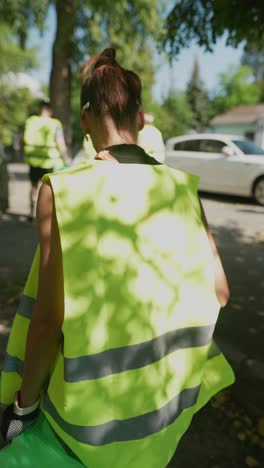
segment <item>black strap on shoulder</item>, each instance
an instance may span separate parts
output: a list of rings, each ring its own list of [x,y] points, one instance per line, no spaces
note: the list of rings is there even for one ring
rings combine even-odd
[[[122,144],[120,145],[115,145],[105,148],[105,150],[109,151],[112,156],[120,163],[127,164],[137,164],[158,165],[162,164],[152,157],[147,154],[140,146],[133,144]]]

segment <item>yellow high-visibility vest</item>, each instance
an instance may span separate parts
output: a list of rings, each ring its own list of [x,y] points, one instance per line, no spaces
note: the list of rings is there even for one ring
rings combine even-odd
[[[60,121],[54,118],[41,116],[32,116],[27,119],[24,132],[24,157],[26,162],[32,166],[39,167],[46,169],[54,168],[59,169],[63,164],[63,160],[61,159],[59,150],[56,143],[56,132],[58,129],[62,130],[62,125]]]
[[[220,306],[215,294],[213,256],[202,221],[197,193],[198,178],[164,166],[114,164],[108,161],[96,161],[89,164],[49,175],[53,191],[62,250],[65,302],[64,321],[62,329],[64,339],[42,403],[42,408],[53,429],[87,467],[94,468],[163,468],[167,465],[195,413],[216,393],[234,381],[233,372],[223,355],[213,344],[212,338]],[[20,388],[26,337],[32,309],[37,293],[37,277],[39,256],[37,252],[11,332],[1,384],[1,401],[10,404],[16,390]]]

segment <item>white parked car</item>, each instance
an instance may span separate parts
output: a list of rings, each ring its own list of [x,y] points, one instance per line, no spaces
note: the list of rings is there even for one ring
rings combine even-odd
[[[209,133],[195,134],[171,138],[166,143],[166,162],[169,166],[200,176],[199,190],[217,193],[230,194],[249,197],[253,196],[259,204],[264,205],[264,150],[251,141],[239,136],[227,135]]]

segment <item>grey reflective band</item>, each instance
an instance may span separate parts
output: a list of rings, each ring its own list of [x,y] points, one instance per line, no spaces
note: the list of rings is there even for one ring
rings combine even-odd
[[[30,319],[32,314],[33,307],[36,301],[35,299],[29,296],[23,294],[21,297],[21,299],[18,308],[17,313],[22,316]]]
[[[39,145],[28,144],[30,143],[26,144],[25,143],[24,147],[41,148],[44,149],[48,148],[49,149],[57,149],[57,148],[56,144],[55,146]]]
[[[12,356],[7,353],[5,358],[4,365],[2,370],[6,372],[16,372],[22,376],[24,361],[18,358],[19,357]],[[208,355],[208,360],[212,359],[217,356],[221,355],[222,353],[213,342],[213,350],[211,346]]]
[[[183,410],[191,407],[196,403],[200,388],[200,386],[184,390],[162,407],[154,411],[127,419],[121,420],[113,420],[106,423],[94,426],[81,426],[72,424],[66,421],[61,417],[50,399],[47,393],[44,400],[44,410],[47,411],[57,424],[69,435],[82,443],[97,446],[101,446],[116,442],[123,442],[131,440],[142,439],[160,431],[173,423]]]
[[[137,344],[123,347],[110,349],[101,353],[75,358],[64,358],[64,379],[68,382],[77,382],[101,378],[106,376],[131,370],[147,366],[162,359],[167,355],[180,349],[200,347],[210,344],[215,325],[213,325],[197,327],[188,327],[168,332],[152,340]]]
[[[17,357],[6,354],[6,359],[5,357],[4,365],[2,370],[5,372],[16,372],[20,375],[22,376],[24,364],[24,361],[20,359]]]

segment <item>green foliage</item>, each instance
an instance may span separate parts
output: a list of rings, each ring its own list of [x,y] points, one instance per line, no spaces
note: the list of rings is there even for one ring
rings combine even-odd
[[[165,0],[115,0],[115,3],[111,0],[81,0],[81,7],[76,7],[76,14],[78,29],[75,36],[75,42],[78,42],[83,57],[88,53],[93,54],[106,47],[113,46],[119,51],[123,51],[127,61],[130,61],[129,45],[133,44],[136,45],[136,49],[146,43],[146,39],[151,35],[155,40],[160,38],[162,23],[162,8],[165,4]]]
[[[165,4],[164,0],[116,0],[113,4],[112,0],[107,0],[101,1],[95,0],[88,2],[84,0],[82,10],[78,9],[77,14],[78,29],[75,38],[77,63],[82,63],[87,56],[97,53],[109,46],[115,47],[117,54],[117,59],[125,68],[132,69],[141,77],[143,84],[144,102],[149,102],[151,99],[151,89],[154,83],[153,50],[149,42],[149,38],[156,40],[160,39],[162,23],[162,8]]]
[[[3,20],[7,18],[1,16],[0,29],[0,93],[1,97],[0,104],[0,143],[6,146],[12,145],[14,133],[23,125],[34,100],[29,90],[25,88],[20,88],[16,86],[15,80],[9,80],[9,76],[10,72],[14,73],[32,68],[36,65],[36,50],[32,49],[23,50],[20,46],[17,37],[13,34],[13,30],[9,24]],[[12,2],[5,2],[0,5],[1,12],[4,7],[9,8]]]
[[[196,59],[194,63],[194,66],[191,78],[188,84],[187,83],[186,95],[190,108],[193,114],[192,125],[191,125],[193,129],[199,132],[204,130],[208,123],[208,95],[200,78],[200,76],[198,60]]]
[[[12,144],[15,132],[24,125],[26,119],[33,109],[35,103],[35,99],[27,88],[19,88],[6,83],[0,82],[0,92],[1,96],[0,107],[0,143],[7,147]]]
[[[260,87],[261,93],[261,97],[260,99],[263,103],[264,99],[264,47],[260,48],[253,44],[248,44],[245,48],[244,53],[241,60],[241,64],[249,66],[252,70],[254,78],[255,83]]]
[[[164,140],[166,140],[171,137],[181,135],[186,133],[191,128],[193,117],[192,113],[184,93],[177,92],[171,90],[166,97],[161,105],[153,105],[151,110],[155,117],[155,125],[162,133]]]
[[[264,79],[264,48],[260,49],[253,44],[248,44],[245,48],[241,61],[241,65],[245,65],[251,68],[253,72],[256,83]]]
[[[23,50],[19,45],[10,28],[6,23],[2,22],[0,24],[0,75],[11,71],[16,72],[21,70],[25,70],[36,66],[36,50],[32,49]]]
[[[246,1],[236,0],[178,0],[176,1],[167,18],[163,41],[172,56],[178,54],[181,49],[189,46],[193,40],[200,46],[204,46],[206,50],[211,51],[217,40],[225,34],[227,44],[235,47],[239,44],[244,41],[264,46],[264,4],[263,0]]]
[[[91,55],[100,51],[106,47],[112,46],[116,48],[118,61],[125,67],[135,70],[140,76],[143,82],[143,104],[148,107],[152,100],[152,87],[154,79],[153,60],[153,51],[150,42],[150,38],[155,41],[159,39],[161,33],[163,8],[166,0],[117,0],[113,2],[109,0],[56,0],[55,4],[57,19],[57,29],[53,53],[52,78],[50,85],[50,93],[55,113],[63,122],[69,141],[71,141],[69,115],[69,99],[71,99],[72,111],[77,117],[79,110],[79,86],[73,75],[72,96],[66,91],[70,89],[71,71],[77,75],[80,64]],[[13,32],[18,35],[21,44],[25,44],[26,35],[29,25],[35,24],[42,29],[48,6],[52,4],[52,0],[14,0],[0,6],[0,15],[3,14],[7,22],[14,26]],[[78,118],[73,117],[73,143],[78,144],[80,138]],[[59,95],[63,93],[63,100]]]
[[[261,90],[260,86],[252,81],[252,71],[248,66],[243,66],[236,69],[232,69],[227,73],[221,73],[219,76],[219,85],[211,104],[211,117],[233,107],[244,104],[255,104],[259,102],[261,97]]]
[[[39,29],[43,29],[45,17],[50,0],[12,0],[4,1],[4,0],[0,2],[0,16],[1,20],[11,27],[13,34],[19,38],[20,46],[24,49],[26,40],[29,27],[33,25],[33,21]]]

